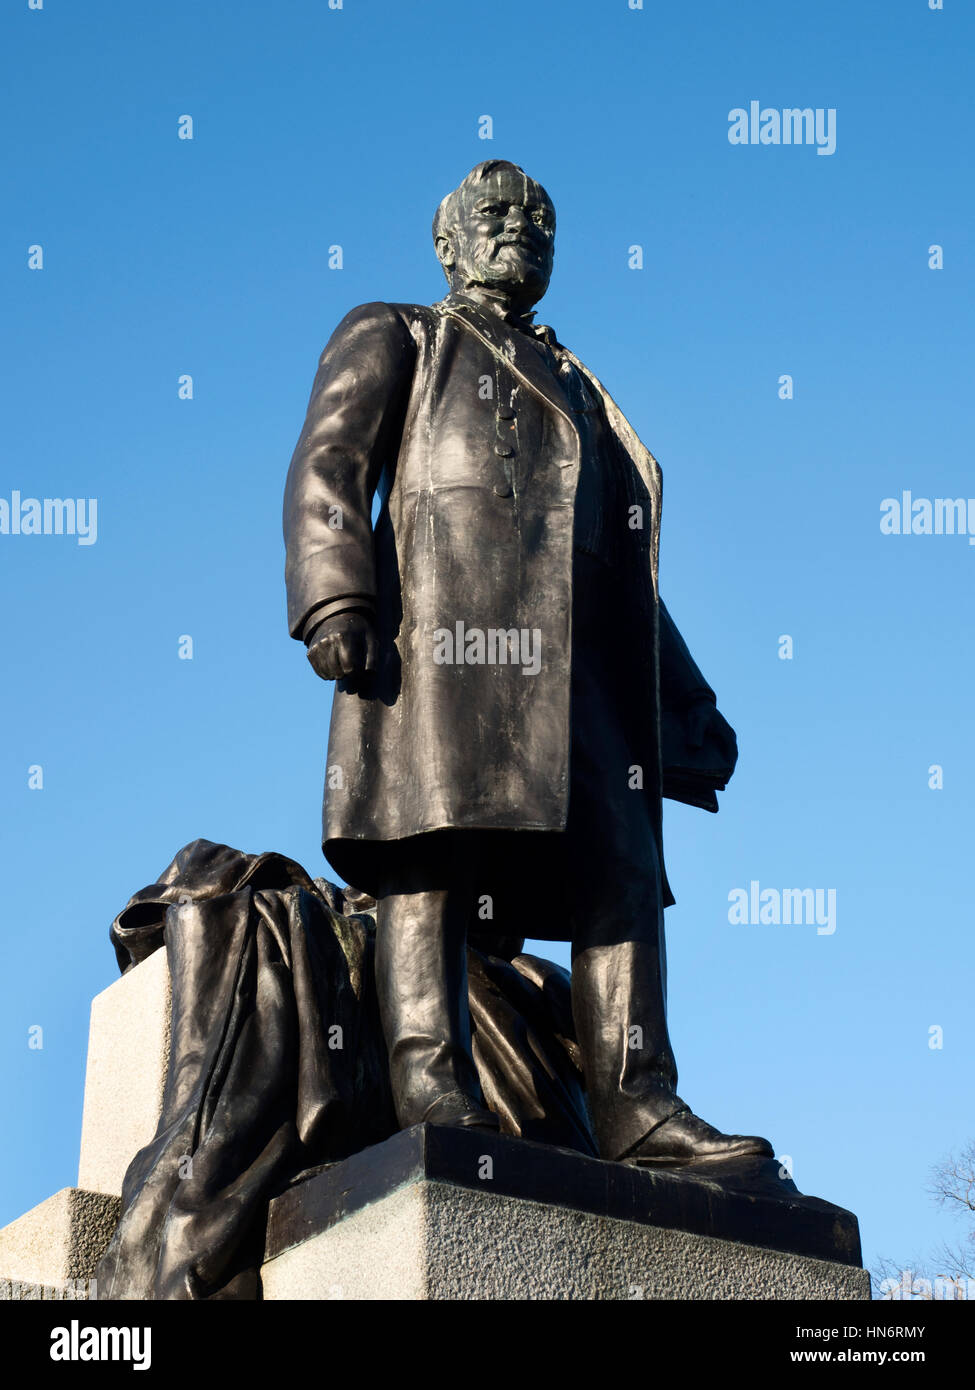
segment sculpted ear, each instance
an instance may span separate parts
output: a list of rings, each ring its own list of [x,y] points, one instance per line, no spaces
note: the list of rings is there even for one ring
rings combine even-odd
[[[436,237],[435,246],[436,252],[441,264],[445,271],[450,271],[456,264],[456,257],[450,239],[445,236]]]

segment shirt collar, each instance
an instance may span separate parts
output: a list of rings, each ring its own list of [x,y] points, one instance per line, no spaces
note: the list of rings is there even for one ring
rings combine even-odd
[[[521,314],[506,309],[500,299],[483,290],[469,290],[467,291],[451,291],[447,298],[447,302],[458,301],[469,303],[475,307],[492,313],[511,327],[531,337],[538,338],[553,347],[556,341],[552,328],[548,325],[535,323],[535,309]]]

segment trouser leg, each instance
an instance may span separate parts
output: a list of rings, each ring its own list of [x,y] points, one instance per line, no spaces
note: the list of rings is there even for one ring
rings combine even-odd
[[[637,736],[643,715],[632,707],[631,689],[640,689],[628,667],[629,628],[617,613],[612,584],[601,567],[578,557],[574,608],[573,697],[570,797],[565,839],[573,948],[572,985],[573,1013],[584,1069],[588,1102],[601,1157],[617,1159],[683,1105],[676,1094],[677,1070],[666,1023],[666,969],[661,862],[649,797],[653,795],[655,775],[648,766],[646,791],[631,774],[642,742]]]
[[[439,888],[419,888],[401,884],[381,897],[377,905],[376,978],[379,1006],[389,1059],[391,1084],[398,1121],[403,1128],[423,1121],[433,1104],[451,1093],[461,1092],[477,1104],[484,1104],[472,1057],[466,955],[469,897],[463,879]]]
[[[676,1112],[682,1104],[676,1094],[677,1070],[666,1022],[664,946],[660,900],[649,897],[641,901],[621,888],[619,900],[584,903],[573,940],[572,987],[573,1015],[582,1058],[591,1117],[601,1157],[618,1159],[655,1127]]]

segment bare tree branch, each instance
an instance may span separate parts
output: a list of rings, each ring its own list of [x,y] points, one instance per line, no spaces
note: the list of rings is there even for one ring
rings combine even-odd
[[[968,1142],[958,1155],[949,1155],[933,1168],[927,1189],[936,1205],[952,1211],[968,1226],[960,1245],[943,1244],[929,1259],[916,1259],[907,1265],[882,1256],[871,1270],[875,1297],[926,1301],[941,1298],[975,1301],[975,1160],[975,1139]],[[929,1272],[933,1267],[940,1270],[936,1275]]]

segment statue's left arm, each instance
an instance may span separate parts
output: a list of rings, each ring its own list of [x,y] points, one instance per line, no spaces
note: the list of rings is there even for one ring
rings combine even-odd
[[[661,696],[664,706],[676,709],[687,707],[699,700],[716,704],[716,696],[693,659],[662,598],[659,603],[659,629]]]
[[[734,731],[717,709],[715,693],[702,674],[664,603],[659,601],[660,686],[664,769],[670,764],[685,764],[696,760],[696,755],[707,743],[711,756],[720,759],[729,777],[737,759],[737,743]],[[664,793],[682,801],[690,798],[669,789],[666,775]],[[710,793],[705,799],[709,809],[717,809],[716,801]],[[699,800],[691,804],[706,804]]]

